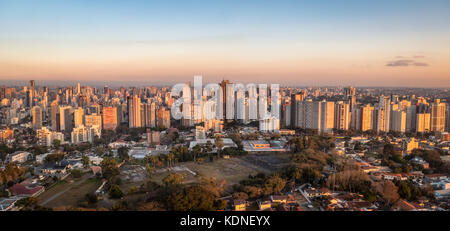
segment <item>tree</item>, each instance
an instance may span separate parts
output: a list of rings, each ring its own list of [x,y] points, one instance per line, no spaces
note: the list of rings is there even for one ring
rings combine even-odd
[[[192,151],[193,159],[194,157],[194,162],[196,162],[196,157],[200,154],[201,150],[200,144],[199,146],[197,143],[197,145],[193,147]]]
[[[38,199],[35,197],[25,197],[27,198],[23,198],[19,200],[15,203],[16,206],[21,207],[33,207],[37,205],[38,203]]]
[[[89,204],[93,204],[97,203],[98,199],[97,195],[94,193],[87,193],[85,196],[85,198],[88,203]]]
[[[163,183],[164,183],[166,187],[171,186],[173,186],[181,184],[183,181],[184,176],[180,174],[176,173],[171,173],[163,179]]]
[[[90,164],[90,160],[88,156],[84,155],[83,155],[81,160],[84,168],[88,168]]]
[[[45,157],[45,161],[48,163],[55,163],[63,160],[64,158],[64,154],[60,153],[54,153],[50,154]]]
[[[221,152],[221,151],[224,145],[223,140],[221,137],[218,137],[215,142],[216,142],[217,152],[217,156],[219,160]]]
[[[384,181],[381,185],[377,185],[377,190],[382,196],[386,201],[388,204],[392,204],[398,200],[399,198],[399,196],[397,192],[398,190],[394,183],[390,181]]]
[[[119,147],[118,150],[118,155],[121,160],[127,160],[129,159],[129,155],[128,154],[129,148],[127,147],[121,146],[123,147]]]
[[[224,208],[224,203],[217,201],[217,197],[213,193],[198,185],[190,186],[183,189],[173,193],[167,198],[167,206],[169,210],[180,211],[208,211],[219,210]]]
[[[119,186],[114,184],[115,185],[112,185],[109,191],[109,194],[111,198],[118,199],[122,198],[124,195],[124,194],[120,188]]]
[[[150,164],[146,164],[146,170],[149,176],[151,176],[153,173],[155,169]]]
[[[58,139],[54,139],[52,142],[53,147],[56,149],[59,147],[60,147],[61,143],[62,142]]]
[[[247,193],[243,192],[237,192],[233,194],[233,199],[240,200],[247,200],[249,196],[248,197]]]
[[[412,191],[410,185],[405,181],[400,181],[398,184],[398,192],[399,196],[407,200],[411,200],[412,198]]]
[[[266,195],[275,194],[280,194],[282,189],[285,187],[286,183],[287,182],[276,173],[271,177],[266,180],[264,187],[264,192]]]
[[[119,175],[120,172],[116,162],[114,159],[110,158],[104,158],[102,162],[101,161],[102,174],[104,178],[109,179],[117,175]]]
[[[175,156],[172,152],[167,155],[168,166],[171,167],[173,162],[175,158]]]

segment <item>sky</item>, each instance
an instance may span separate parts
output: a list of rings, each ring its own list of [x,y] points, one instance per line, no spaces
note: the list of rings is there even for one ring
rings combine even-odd
[[[193,81],[193,75],[202,75],[205,82],[215,82],[227,78],[233,82],[276,83],[295,86],[394,86],[417,87],[450,87],[450,0],[325,0],[295,1],[279,0],[275,1],[216,0],[164,0],[159,1],[143,0],[0,0],[0,81],[35,79],[39,81],[69,80],[74,81],[124,81],[170,83]]]

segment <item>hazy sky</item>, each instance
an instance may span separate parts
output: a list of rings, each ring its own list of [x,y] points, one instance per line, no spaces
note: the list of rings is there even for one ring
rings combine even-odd
[[[450,0],[364,0],[256,1],[232,0],[216,1],[210,0],[198,1],[182,0],[176,1],[98,0],[0,0],[0,80],[50,80],[179,82],[192,81],[195,74],[202,74],[206,81],[217,81],[225,78],[237,82],[258,82],[303,85],[325,85],[450,87]]]

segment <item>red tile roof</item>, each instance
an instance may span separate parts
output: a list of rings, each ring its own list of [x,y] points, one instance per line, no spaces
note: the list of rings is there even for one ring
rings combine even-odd
[[[32,188],[30,187],[28,187],[22,184],[15,184],[9,189],[16,195],[27,195],[32,196],[39,192],[40,191],[45,187],[42,186],[36,186]]]

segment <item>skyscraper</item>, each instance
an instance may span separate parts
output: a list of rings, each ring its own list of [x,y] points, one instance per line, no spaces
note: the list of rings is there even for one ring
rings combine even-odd
[[[424,133],[425,132],[429,132],[430,130],[430,113],[418,113],[416,117],[416,132]]]
[[[157,114],[157,126],[160,127],[166,128],[170,128],[170,111],[163,107],[162,107],[158,109]]]
[[[37,130],[42,128],[42,110],[40,106],[34,106],[32,109],[32,125],[33,129]]]
[[[59,116],[60,114],[60,130],[62,131],[71,132],[73,128],[73,122],[72,116],[73,118],[72,111],[72,107],[70,106],[61,106]]]
[[[100,115],[94,114],[90,114],[92,115],[85,115],[85,120],[84,125],[87,127],[91,127],[96,126],[101,129],[102,127],[102,116]]]
[[[330,102],[324,101],[320,103],[321,111],[321,121],[320,132],[331,132],[334,127],[335,113],[335,104],[334,102]]]
[[[129,127],[131,128],[135,128],[142,127],[141,122],[141,101],[139,96],[138,95],[135,95],[128,97],[128,107],[129,123]]]
[[[406,131],[408,131],[412,132],[416,130],[416,114],[417,106],[415,105],[410,105],[406,110],[407,115],[406,116],[406,121],[407,119],[406,126]]]
[[[290,118],[291,120],[290,125],[293,127],[298,127],[302,126],[299,124],[299,102],[303,101],[305,97],[304,91],[300,93],[291,95],[291,114]]]
[[[103,107],[103,129],[108,130],[115,130],[118,124],[117,115],[117,108],[115,107]]]
[[[227,99],[227,84],[230,84],[230,81],[228,80],[224,80],[219,84],[222,90],[221,93],[223,95],[219,96],[219,100],[221,100],[223,105],[223,108],[219,108],[219,109],[218,113],[224,117],[221,118],[226,119],[226,113],[227,107],[226,103]]]
[[[35,84],[34,80],[30,80],[30,88],[28,90],[27,98],[27,102],[29,107],[33,107],[34,105],[35,88]]]
[[[76,127],[80,126],[84,124],[84,109],[82,107],[78,107],[78,108],[74,110],[74,126]]]
[[[392,131],[401,132],[405,132],[406,130],[406,112],[401,110],[394,110],[396,111],[392,111],[392,119],[391,117],[392,125],[391,129]]]
[[[390,129],[390,111],[391,107],[390,102],[390,97],[384,96],[380,96],[378,105],[376,119],[377,117],[376,123],[376,127],[377,133],[382,132],[388,132]]]
[[[350,106],[350,112],[352,112],[356,105],[356,89],[354,87],[350,86],[350,87],[344,89],[345,99],[349,102]]]
[[[350,125],[350,106],[349,104],[342,101],[340,101],[336,103],[335,118],[335,128],[339,130],[348,130]]]
[[[361,125],[360,129],[361,131],[365,131],[372,130],[373,129],[372,124],[373,126],[372,118],[373,120],[373,115],[374,107],[369,104],[368,105],[362,106],[361,109]]]
[[[445,104],[439,101],[441,100],[437,99],[431,105],[431,131],[438,132],[444,132],[445,130]]]

